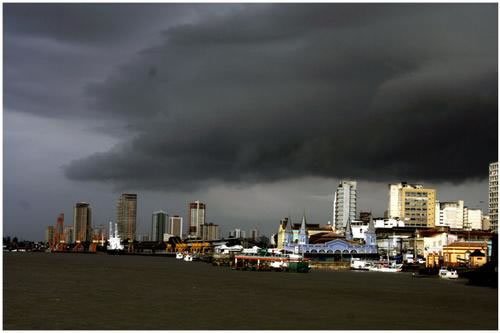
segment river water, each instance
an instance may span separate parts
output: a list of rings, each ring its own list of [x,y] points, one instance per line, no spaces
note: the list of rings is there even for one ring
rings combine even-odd
[[[325,330],[375,330],[458,329],[477,330],[498,329],[498,290],[486,287],[469,286],[462,280],[450,281],[433,278],[416,279],[407,273],[397,273],[312,271],[306,274],[291,273],[236,271],[200,262],[184,262],[173,258],[95,254],[3,253],[3,329],[10,330],[43,329],[114,330],[154,330],[203,329],[234,330],[246,329]]]

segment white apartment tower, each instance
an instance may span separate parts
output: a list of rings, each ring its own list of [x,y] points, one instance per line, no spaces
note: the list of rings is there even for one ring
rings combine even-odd
[[[496,233],[498,233],[498,161],[496,162],[490,163],[489,168],[489,215],[491,226],[491,230]]]
[[[349,221],[354,221],[356,214],[357,190],[357,181],[344,181],[344,180],[340,182],[334,195],[333,210],[333,226],[336,231],[345,231],[345,228]]]

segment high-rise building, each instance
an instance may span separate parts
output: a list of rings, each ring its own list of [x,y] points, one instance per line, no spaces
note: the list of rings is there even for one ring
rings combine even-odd
[[[240,239],[241,238],[246,238],[246,234],[245,231],[238,228],[235,229],[229,232],[229,237],[234,238]]]
[[[205,224],[206,212],[206,205],[200,202],[199,200],[189,204],[189,223],[188,238],[202,238],[202,234],[201,225]]]
[[[259,238],[259,231],[257,229],[253,229],[251,230],[250,231],[250,238],[255,241]]]
[[[65,226],[64,229],[63,234],[63,238],[64,242],[68,244],[73,242],[74,237],[73,234],[73,226]]]
[[[45,237],[45,241],[50,245],[48,246],[52,246],[54,241],[54,226],[48,226],[46,230]]]
[[[136,227],[137,205],[137,194],[123,193],[118,200],[117,207],[117,218],[118,232],[119,236],[123,241],[128,239],[132,241],[135,240],[136,234]]]
[[[183,218],[177,215],[176,215],[169,217],[169,219],[167,231],[168,234],[182,238],[183,228]]]
[[[157,211],[152,214],[152,220],[151,231],[150,240],[153,241],[159,242],[163,241],[163,235],[166,231],[166,226],[167,218],[168,216],[166,212],[162,211]]]
[[[464,210],[464,229],[469,230],[482,230],[482,218],[483,220],[482,211],[479,209],[472,209],[465,207]]]
[[[216,240],[220,239],[220,230],[218,225],[211,223],[207,223],[209,224],[202,224],[201,227],[201,236],[202,240],[213,241],[211,240]]]
[[[401,219],[402,215],[401,210],[402,209],[401,198],[402,192],[400,191],[404,188],[411,189],[422,189],[424,185],[418,184],[409,184],[406,182],[395,184],[389,184],[389,198],[387,214],[387,218],[394,219]]]
[[[401,208],[400,217],[404,222],[406,227],[435,227],[435,209],[436,193],[435,189],[413,188],[406,187],[401,189]]]
[[[498,161],[496,162],[490,163],[489,168],[489,215],[492,232],[498,233]]]
[[[101,224],[100,225],[94,226],[92,229],[92,241],[95,243],[100,243],[102,247],[108,238],[107,235],[107,229],[105,225]]]
[[[436,200],[435,209],[435,226],[447,226],[454,229],[462,229],[466,226],[467,222],[467,211],[466,207],[464,208],[464,200],[457,200],[459,201],[441,202]]]
[[[74,211],[73,227],[74,235],[73,233],[74,238],[74,242],[78,243],[82,242],[91,241],[91,223],[92,219],[91,214],[91,209],[89,203],[84,202],[80,202],[75,204]]]
[[[64,233],[63,235],[64,229],[64,215],[62,212],[60,215],[59,213],[54,231],[54,243],[57,244],[63,241],[64,239]]]
[[[357,181],[341,181],[338,186],[334,196],[333,209],[333,225],[335,230],[340,231],[344,231],[347,224],[355,219],[356,215],[357,189]]]
[[[420,184],[409,184],[405,182],[397,184],[389,184],[389,200],[387,214],[388,218],[393,219],[399,219],[404,221],[405,226],[412,227],[434,227],[436,223],[436,213],[436,193],[435,189],[426,189]]]

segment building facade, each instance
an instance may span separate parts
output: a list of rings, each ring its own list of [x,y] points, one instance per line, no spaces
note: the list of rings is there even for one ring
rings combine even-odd
[[[259,237],[259,231],[257,229],[254,229],[250,230],[250,236],[249,234],[250,239],[254,240],[255,242]]]
[[[72,243],[74,238],[73,226],[66,226],[64,227],[63,236],[64,242],[70,244],[68,243]]]
[[[469,242],[462,242],[458,241],[443,247],[443,255],[444,265],[451,266],[470,265],[475,267],[484,265],[486,262],[486,256],[488,248],[488,243],[483,241]],[[471,255],[475,253],[483,254],[474,256],[474,261]]]
[[[136,229],[137,207],[137,194],[127,193],[123,193],[118,200],[117,205],[117,219],[118,231],[119,237],[123,240],[127,240],[127,239],[132,241],[136,239]]]
[[[344,231],[349,221],[353,221],[356,216],[357,192],[357,181],[341,181],[336,190],[334,197],[332,219],[333,217],[333,225],[336,231]]]
[[[482,230],[482,221],[483,217],[482,212],[480,209],[472,209],[465,207],[464,210],[464,229],[469,230]]]
[[[245,231],[238,228],[235,228],[235,229],[229,232],[229,237],[232,238],[238,238],[236,239],[246,238],[246,233]]]
[[[54,226],[48,226],[46,230],[45,236],[45,240],[51,247],[54,243]]]
[[[436,220],[435,209],[436,211],[436,190],[432,189],[427,189],[419,184],[409,184],[404,182],[402,183],[389,185],[389,203],[387,215],[390,218],[403,220],[406,227],[434,227]]]
[[[464,212],[466,216],[467,211],[464,206],[464,200],[457,200],[459,201],[440,202],[436,200],[435,209],[435,226],[447,226],[454,229],[464,229],[464,221],[466,221],[466,218],[464,218]]]
[[[159,242],[163,241],[163,234],[166,233],[167,221],[168,216],[166,212],[162,211],[153,212],[152,217],[151,231],[150,238],[151,241]]]
[[[177,215],[176,215],[169,217],[168,227],[167,228],[167,232],[168,234],[182,238],[183,232],[183,218]]]
[[[91,241],[92,236],[91,229],[91,220],[92,222],[91,209],[89,203],[84,202],[80,202],[75,204],[73,217],[73,235],[74,237],[73,242],[78,243],[84,242]]]
[[[350,222],[348,222],[344,232],[345,236],[339,236],[337,232],[327,231],[328,227],[324,228],[320,232],[314,233],[309,232],[309,226],[306,221],[304,216],[295,236],[291,228],[285,228],[284,243],[284,250],[288,252],[300,253],[323,254],[345,255],[370,254],[377,254],[377,245],[376,234],[373,222],[372,220],[363,232],[357,232],[361,238],[355,241],[352,237],[353,233]],[[317,229],[314,224],[312,229]]]
[[[220,230],[219,225],[213,224],[214,223],[209,223],[207,224],[202,224],[201,227],[201,236],[202,240],[211,241],[220,239]]]
[[[489,168],[489,215],[492,232],[498,233],[498,162],[490,163]]]
[[[199,200],[189,204],[189,223],[188,238],[202,238],[202,230],[201,225],[205,224],[206,214],[206,205],[200,202]]]
[[[64,215],[62,212],[58,217],[56,223],[56,225],[54,231],[54,243],[57,244],[63,242],[64,242]]]

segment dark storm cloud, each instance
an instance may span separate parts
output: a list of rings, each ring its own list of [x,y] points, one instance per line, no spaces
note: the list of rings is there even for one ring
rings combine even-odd
[[[102,80],[112,68],[128,61],[131,56],[161,36],[161,30],[175,24],[195,21],[200,12],[210,14],[211,8],[203,4],[186,6],[177,4],[140,5],[136,4],[4,4],[4,99],[6,108],[45,117],[60,118],[79,118],[79,122],[87,118],[99,118],[101,122],[105,120],[87,106],[83,87],[91,82]],[[116,119],[113,119],[113,126],[118,127]],[[102,125],[95,127],[107,132]],[[109,130],[110,124],[106,124]]]
[[[151,23],[161,20],[166,22],[175,20],[176,16],[185,15],[188,11],[196,9],[196,5],[184,6],[177,4],[162,5],[158,4],[151,4],[147,6],[140,4],[45,4],[4,4],[4,21],[5,33],[10,34],[43,37],[48,37],[59,41],[71,43],[80,43],[94,45],[109,45],[136,38],[143,31],[151,28]],[[203,4],[197,6],[203,8]]]
[[[71,162],[65,169],[69,179],[107,181],[123,186],[169,189],[200,186],[205,182],[263,182],[302,176],[347,177],[369,180],[381,180],[394,178],[460,182],[467,179],[484,178],[488,162],[497,159],[497,13],[495,4],[355,5],[323,4],[319,5],[250,5],[230,15],[210,18],[200,22],[173,26],[164,32],[164,42],[141,52],[125,66],[118,68],[102,82],[87,86],[87,93],[92,107],[103,116],[126,121],[131,134],[129,140],[109,151]]]

